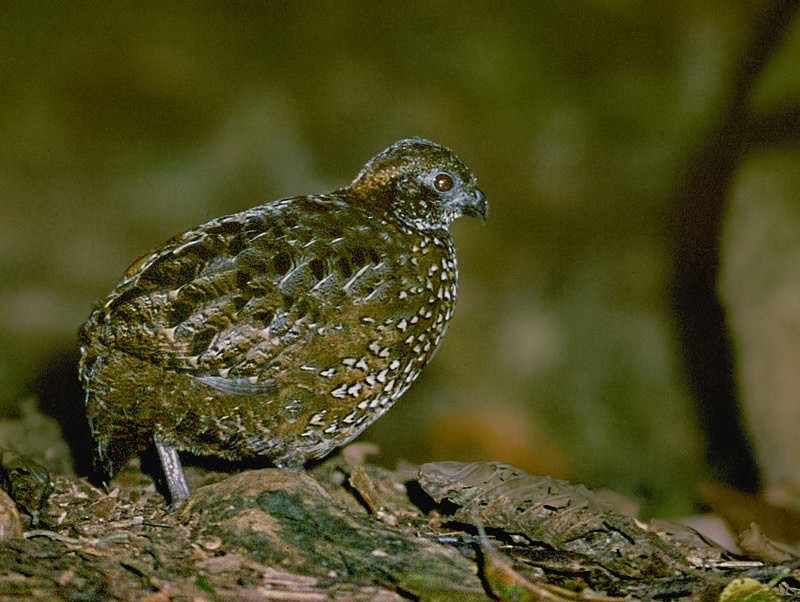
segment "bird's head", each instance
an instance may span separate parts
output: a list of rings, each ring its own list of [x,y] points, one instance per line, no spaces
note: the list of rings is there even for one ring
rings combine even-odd
[[[398,141],[369,161],[348,188],[366,203],[393,214],[408,224],[421,229],[434,229],[446,227],[454,220],[463,215],[478,217],[485,220],[488,214],[488,205],[484,195],[477,186],[475,177],[462,161],[449,149],[422,138],[412,138]]]

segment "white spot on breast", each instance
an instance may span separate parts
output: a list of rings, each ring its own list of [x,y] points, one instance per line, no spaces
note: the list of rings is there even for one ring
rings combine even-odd
[[[339,387],[333,390],[331,393],[332,396],[339,399],[345,399],[347,392],[347,386],[348,385],[344,384]]]
[[[358,397],[360,391],[362,386],[360,383],[358,383],[353,385],[347,389],[347,394],[351,395],[353,397]]]

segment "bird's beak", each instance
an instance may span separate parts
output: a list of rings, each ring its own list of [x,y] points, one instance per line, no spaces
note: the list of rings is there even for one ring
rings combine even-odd
[[[486,197],[479,189],[476,188],[470,191],[465,191],[454,200],[453,205],[457,207],[461,210],[462,215],[466,215],[481,218],[484,223],[488,216],[488,203]]]

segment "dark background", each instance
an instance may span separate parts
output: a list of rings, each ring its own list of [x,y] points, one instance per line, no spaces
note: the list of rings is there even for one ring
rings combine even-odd
[[[800,100],[800,24],[792,18],[796,3],[588,0],[556,3],[442,2],[2,3],[0,12],[0,414],[13,416],[26,393],[37,391],[50,412],[72,390],[75,331],[134,259],[185,228],[274,198],[330,190],[349,182],[368,158],[399,138],[422,135],[453,148],[474,171],[492,206],[487,224],[463,219],[452,227],[461,265],[458,309],[442,348],[424,376],[389,414],[364,434],[381,445],[383,460],[492,459],[630,494],[663,515],[691,510],[697,480],[712,477],[748,490],[797,479],[797,379],[800,351],[787,332],[800,335],[798,265],[800,242],[800,160],[796,115]],[[736,411],[739,401],[744,409],[744,433]]]

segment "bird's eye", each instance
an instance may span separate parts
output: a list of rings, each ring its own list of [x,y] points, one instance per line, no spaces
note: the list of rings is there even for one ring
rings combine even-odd
[[[434,186],[438,192],[446,192],[450,190],[455,186],[455,182],[453,177],[449,174],[445,172],[441,172],[436,175],[434,181]]]

